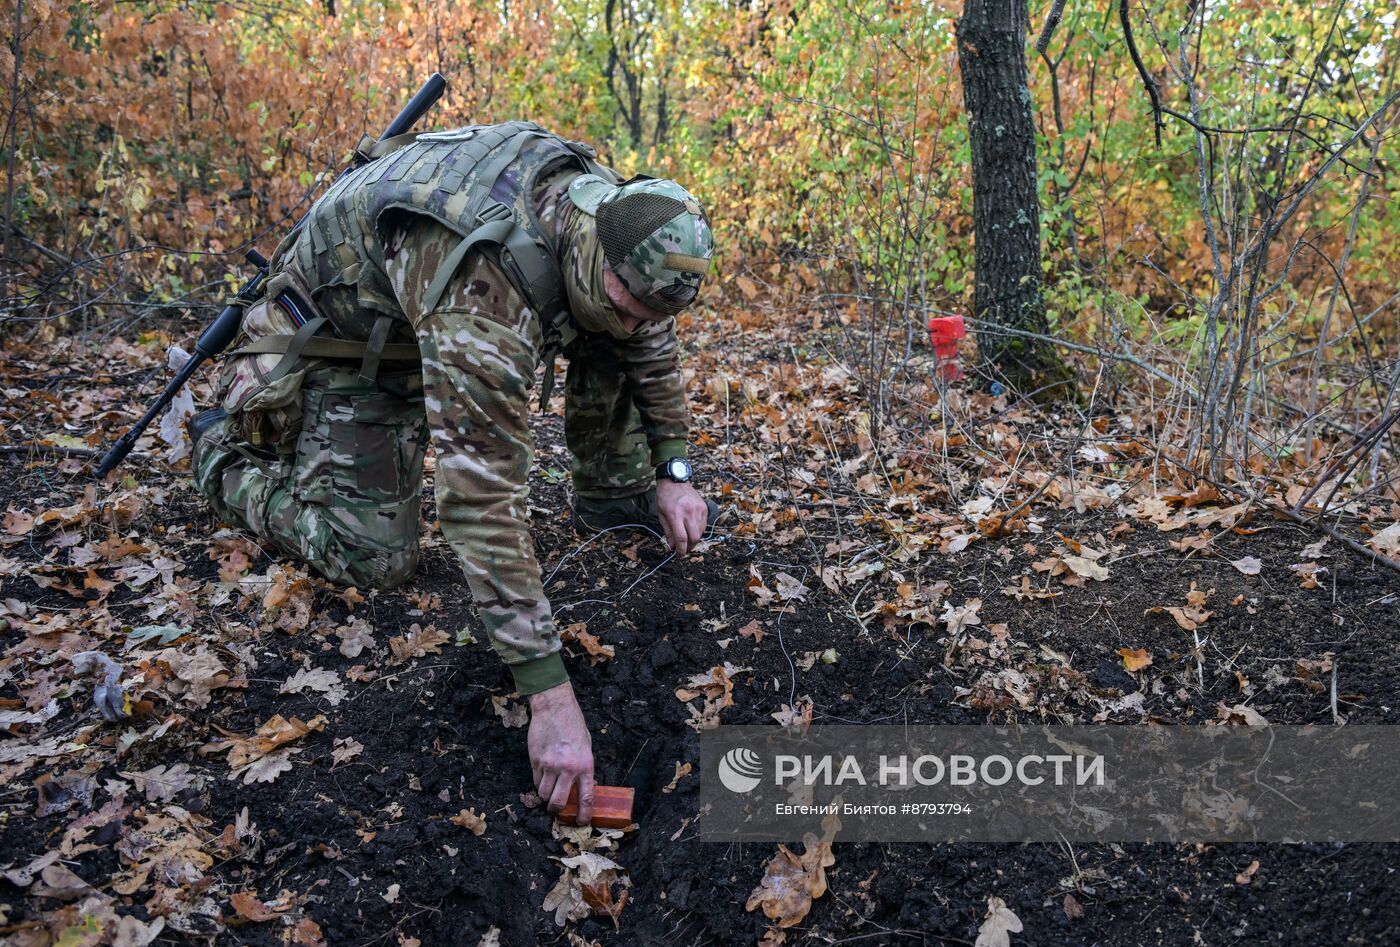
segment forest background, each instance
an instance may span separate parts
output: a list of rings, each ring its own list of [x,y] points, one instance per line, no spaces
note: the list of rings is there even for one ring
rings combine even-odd
[[[707,844],[696,821],[695,731],[730,723],[1015,722],[1393,723],[1400,707],[1400,403],[1400,175],[1397,13],[1381,0],[1077,4],[934,0],[508,0],[477,2],[16,0],[0,57],[0,121],[4,122],[0,291],[0,728],[0,878],[0,932],[20,943],[149,943],[163,932],[243,943],[538,943],[544,940],[673,943],[900,938],[1001,944],[1024,923],[1036,942],[1386,944],[1400,938],[1400,895],[1389,846],[841,847],[810,835],[803,853]],[[567,523],[567,457],[557,410],[535,418],[532,531],[595,744],[601,778],[638,788],[637,820],[601,890],[557,858],[614,841],[557,825],[524,800],[523,709],[484,646],[425,490],[423,573],[403,590],[367,596],[333,587],[217,522],[189,486],[180,414],[152,428],[117,474],[95,484],[91,467],[168,378],[167,350],[188,343],[249,274],[242,254],[272,249],[345,163],[362,133],[376,134],[435,70],[450,87],[420,128],[525,119],[597,145],[615,169],[676,177],[704,202],[717,234],[717,259],[698,306],[679,318],[702,486],[726,505],[722,530],[683,562],[654,543],[580,542]],[[1035,158],[1036,199],[1005,220],[978,220],[972,195],[1002,132],[973,136],[964,99],[970,61],[1002,74],[1012,99],[1025,95],[1036,134],[1000,157]],[[984,226],[1039,227],[1040,261],[1023,280],[1040,302],[1030,323],[978,296]],[[1075,384],[1010,385],[987,354],[1008,338],[1062,355]],[[928,341],[927,319],[954,314],[971,324],[956,384]],[[97,655],[115,663],[120,701],[80,670]],[[995,49],[976,38],[995,14],[1017,22]],[[185,413],[212,397],[208,370],[190,385]]]
[[[565,135],[596,143],[615,167],[677,177],[703,198],[716,225],[719,258],[704,303],[730,320],[781,317],[799,329],[832,321],[869,330],[842,353],[863,381],[877,435],[929,314],[973,313],[972,155],[958,72],[954,3],[814,2],[739,3],[650,0],[507,0],[501,3],[82,3],[30,0],[15,6],[15,47],[4,51],[8,163],[5,169],[6,257],[30,264],[9,275],[7,325],[47,337],[100,325],[104,336],[165,328],[172,313],[214,311],[249,246],[267,251],[340,167],[360,133],[377,130],[432,70],[450,77],[450,92],[429,118],[438,127],[529,117]],[[1317,461],[1318,416],[1352,410],[1341,431],[1365,428],[1353,398],[1389,400],[1393,373],[1375,362],[1394,347],[1394,273],[1400,270],[1394,119],[1396,16],[1386,3],[1359,1],[1318,6],[1299,2],[1135,7],[1137,49],[1124,44],[1129,10],[1070,4],[1031,10],[1033,25],[1051,20],[1029,58],[1035,120],[1047,327],[1072,346],[1142,368],[1197,413],[1196,446],[1217,465],[1220,449],[1267,468]],[[1245,420],[1219,427],[1220,403]]]

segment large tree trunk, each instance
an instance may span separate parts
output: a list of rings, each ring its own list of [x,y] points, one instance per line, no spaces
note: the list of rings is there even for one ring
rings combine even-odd
[[[965,0],[963,15],[957,23],[958,54],[970,130],[975,225],[975,317],[1005,328],[1044,335],[1049,332],[1041,289],[1040,225],[1037,193],[1035,133],[1024,53],[1029,17],[1026,0]],[[1073,376],[1050,343],[996,331],[995,327],[976,332],[982,370],[1022,394],[1036,392],[1038,401],[1074,397]]]

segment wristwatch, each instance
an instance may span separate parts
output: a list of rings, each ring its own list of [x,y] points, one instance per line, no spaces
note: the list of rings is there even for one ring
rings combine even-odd
[[[693,473],[692,467],[686,459],[677,457],[657,465],[656,470],[656,476],[678,483],[685,483],[691,480]]]

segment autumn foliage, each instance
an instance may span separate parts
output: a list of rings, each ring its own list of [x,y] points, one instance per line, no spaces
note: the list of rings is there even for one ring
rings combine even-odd
[[[444,126],[529,117],[565,134],[599,142],[615,166],[677,176],[704,197],[719,228],[722,269],[709,298],[751,301],[775,288],[912,295],[926,307],[959,310],[971,297],[971,243],[966,131],[952,45],[956,3],[779,2],[755,5],[669,0],[525,0],[513,3],[69,3],[33,0],[22,7],[18,95],[5,88],[17,149],[8,198],[29,267],[22,293],[33,305],[63,259],[77,266],[57,281],[73,298],[199,305],[216,300],[241,249],[253,244],[267,252],[338,167],[362,132],[377,132],[430,71],[442,71],[452,87],[429,121]],[[1142,317],[1166,312],[1188,335],[1195,325],[1179,294],[1210,280],[1188,127],[1176,124],[1157,147],[1145,95],[1111,20],[1072,13],[1051,48],[1057,63],[1031,61],[1041,142],[1041,177],[1053,322],[1071,326],[1109,292]],[[1217,10],[1203,57],[1210,86],[1203,121],[1224,128],[1280,122],[1298,84],[1324,83],[1336,92],[1304,128],[1320,142],[1310,158],[1259,156],[1279,192],[1339,138],[1338,123],[1363,118],[1394,62],[1380,3],[1363,3],[1337,22],[1310,5],[1245,3]],[[1394,140],[1385,140],[1370,175],[1348,170],[1319,190],[1294,226],[1316,237],[1293,277],[1303,319],[1313,316],[1309,295],[1346,239],[1339,218],[1364,185],[1375,197],[1394,196]],[[1356,308],[1379,302],[1397,265],[1395,201],[1373,199],[1348,264]],[[1325,39],[1350,54],[1333,75],[1291,76],[1280,65],[1307,59]],[[1149,57],[1169,103],[1184,109],[1160,55]],[[7,48],[0,71],[15,71]]]

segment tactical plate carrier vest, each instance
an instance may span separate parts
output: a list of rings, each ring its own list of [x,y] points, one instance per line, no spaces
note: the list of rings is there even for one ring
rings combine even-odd
[[[393,225],[414,214],[429,217],[461,235],[465,240],[446,260],[431,287],[426,305],[432,309],[455,269],[470,249],[500,248],[501,264],[511,281],[548,325],[565,305],[564,288],[552,247],[541,231],[530,202],[535,186],[544,174],[572,167],[616,181],[616,175],[596,162],[596,152],[587,145],[563,139],[530,122],[518,121],[495,125],[481,125],[361,145],[361,153],[376,159],[344,175],[315,203],[302,227],[279,248],[272,268],[293,260],[313,292],[326,286],[355,286],[361,307],[395,317],[401,313],[383,271],[384,244]]]
[[[416,343],[388,343],[391,327],[404,317],[382,267],[391,230],[416,216],[431,218],[463,237],[443,261],[424,297],[425,310],[434,308],[459,265],[470,251],[496,250],[503,271],[541,319],[546,370],[540,401],[547,406],[553,384],[553,362],[568,331],[567,296],[554,250],[535,216],[532,199],[537,184],[549,173],[572,169],[617,181],[615,173],[596,162],[596,152],[587,145],[563,139],[530,122],[519,121],[374,141],[364,139],[357,150],[368,162],[340,177],[313,206],[304,220],[276,249],[263,296],[244,312],[240,347],[225,358],[222,404],[249,444],[293,450],[300,421],[300,390],[309,370],[318,364],[360,362],[360,379],[369,384],[378,377],[380,362],[415,363],[419,357]],[[332,326],[315,304],[317,291],[334,287],[354,288],[364,324]],[[337,327],[352,338],[333,338],[321,333]]]

